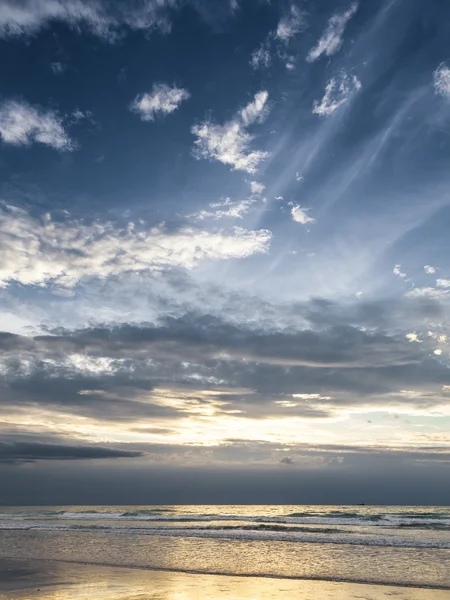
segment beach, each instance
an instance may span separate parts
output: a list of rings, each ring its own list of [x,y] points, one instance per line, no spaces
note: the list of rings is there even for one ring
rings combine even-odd
[[[0,600],[29,600],[37,598],[44,600],[230,600],[284,600],[295,598],[299,600],[386,600],[394,598],[398,600],[447,600],[449,591],[393,586],[383,586],[334,582],[253,577],[244,577],[209,575],[91,566],[51,561],[22,561],[0,560]]]
[[[450,591],[450,510],[445,507],[258,506],[165,506],[4,507],[0,511],[0,548],[2,597],[23,599],[37,597],[58,600],[75,598],[123,599],[258,598],[363,598],[376,600],[393,596],[407,599],[448,598]]]

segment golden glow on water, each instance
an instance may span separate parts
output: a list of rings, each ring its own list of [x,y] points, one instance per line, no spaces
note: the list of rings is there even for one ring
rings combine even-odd
[[[85,600],[294,600],[388,600],[394,597],[398,600],[448,600],[449,591],[377,586],[320,581],[298,581],[251,577],[241,577],[191,574],[98,567],[89,567],[59,563],[47,563],[43,561],[39,565],[18,563],[8,567],[21,569],[32,573],[27,577],[18,577],[16,581],[10,579],[7,584],[0,583],[0,600]]]

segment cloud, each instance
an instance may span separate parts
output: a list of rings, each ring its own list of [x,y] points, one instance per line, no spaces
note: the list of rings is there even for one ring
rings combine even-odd
[[[290,39],[305,28],[305,21],[304,14],[295,5],[291,5],[290,9],[287,14],[282,17],[277,26],[275,37],[287,43]]]
[[[294,221],[303,225],[310,223],[314,223],[315,219],[309,216],[307,213],[310,209],[303,208],[299,205],[294,205],[291,210],[291,214]]]
[[[203,210],[190,216],[198,220],[211,219],[218,220],[224,218],[237,218],[242,219],[244,215],[248,213],[251,207],[257,200],[253,198],[250,198],[238,201],[233,201],[229,198],[225,198],[219,202],[212,203],[208,206],[213,210]]]
[[[60,62],[52,62],[50,65],[52,71],[55,75],[59,75],[63,74],[66,70],[68,66]]]
[[[69,151],[74,149],[75,145],[64,128],[63,122],[60,116],[55,112],[51,110],[44,110],[40,108],[32,106],[24,101],[17,101],[9,100],[0,104],[0,135],[3,141],[6,143],[18,146],[28,146],[34,143],[40,143],[62,151]]]
[[[398,264],[394,266],[393,270],[393,274],[403,279],[406,278],[406,273],[402,272],[401,270],[401,266],[402,265]]]
[[[428,265],[426,265],[425,264],[424,269],[427,274],[435,274],[436,272],[436,268],[432,266]]]
[[[336,418],[359,419],[350,415],[372,412],[423,414],[449,414],[449,394],[441,387],[450,384],[450,371],[432,351],[442,343],[429,338],[417,327],[422,343],[409,343],[396,315],[414,314],[421,301],[403,300],[401,305],[385,304],[386,316],[392,318],[392,327],[383,319],[381,306],[361,301],[347,305],[318,301],[280,305],[268,322],[267,304],[255,305],[248,319],[244,303],[235,299],[234,312],[227,317],[225,310],[217,309],[220,316],[191,312],[146,323],[89,326],[73,330],[58,328],[39,335],[0,334],[0,421],[21,425],[32,431],[34,426],[66,435],[85,440],[105,439],[105,426],[111,443],[119,442],[126,433],[139,427],[168,428],[175,431],[173,440],[202,444],[228,437],[235,428],[254,438],[258,433],[268,439],[297,439],[300,420],[315,420],[317,425]],[[415,394],[400,391],[413,389]],[[164,453],[171,451],[163,444]],[[277,313],[286,320],[280,322]]]
[[[0,37],[8,37],[29,36],[48,26],[53,21],[62,22],[73,29],[86,29],[92,34],[110,41],[117,39],[123,29],[150,31],[157,28],[166,33],[170,28],[169,11],[182,3],[177,0],[168,0],[164,2],[157,0],[148,0],[141,2],[134,0],[124,3],[111,3],[104,0],[20,0],[0,0]]]
[[[143,121],[153,121],[157,115],[166,115],[171,113],[178,109],[182,102],[190,98],[189,92],[185,89],[174,86],[172,87],[162,83],[153,84],[152,92],[143,94],[137,96],[130,106],[130,110],[138,114]]]
[[[312,62],[316,60],[322,55],[330,56],[338,52],[342,44],[342,37],[346,26],[349,20],[353,17],[356,12],[358,7],[358,3],[353,3],[344,13],[336,14],[331,17],[329,21],[326,29],[314,47],[309,52],[306,59],[308,62]]]
[[[450,294],[450,290],[444,289],[438,289],[430,287],[424,287],[422,288],[415,288],[405,293],[405,296],[409,298],[423,298],[440,299],[449,295]]]
[[[436,283],[437,287],[442,288],[450,288],[450,279],[440,279],[440,278],[436,280]]]
[[[251,54],[250,63],[253,69],[268,68],[270,65],[271,59],[269,50],[262,44],[259,49],[256,50]]]
[[[409,342],[412,342],[421,343],[421,341],[416,333],[412,332],[411,333],[407,333],[405,337],[407,338]]]
[[[264,192],[265,188],[265,186],[264,185],[260,183],[255,181],[251,181],[250,183],[251,193],[256,195],[260,195]]]
[[[222,260],[247,257],[268,250],[271,234],[266,230],[255,231],[236,228],[226,231],[211,232],[187,227],[168,232],[163,226],[147,227],[141,224],[128,223],[126,227],[120,227],[111,222],[95,221],[89,224],[79,220],[55,220],[48,214],[39,219],[21,209],[13,207],[5,207],[0,213],[0,234],[2,241],[0,248],[0,286],[5,286],[14,281],[26,285],[54,285],[60,288],[72,288],[83,278],[106,278],[127,272],[158,271],[162,269],[175,267],[192,269],[205,259]]]
[[[120,450],[99,446],[77,446],[47,443],[25,442],[5,442],[0,440],[0,463],[5,462],[7,463],[16,462],[46,460],[75,460],[98,459],[124,458],[139,457],[144,453],[136,451]]]
[[[251,174],[256,172],[260,163],[270,155],[267,151],[249,150],[253,137],[245,128],[266,116],[267,109],[266,104],[268,96],[267,91],[260,91],[255,95],[254,99],[231,120],[221,125],[208,121],[192,127],[191,131],[197,138],[194,143],[194,156],[198,159],[214,159],[227,165],[231,165],[234,170],[241,170]]]
[[[256,122],[260,122],[264,119],[268,112],[267,108],[268,92],[266,91],[259,91],[255,96],[253,102],[250,102],[241,112],[242,123],[246,126],[250,125]]]
[[[450,69],[445,63],[441,63],[438,68],[434,71],[433,76],[433,82],[435,93],[442,96],[450,99]]]
[[[352,95],[360,90],[362,86],[360,80],[355,76],[350,76],[345,73],[345,71],[341,71],[336,77],[332,77],[328,82],[325,88],[325,94],[320,102],[316,101],[314,103],[312,112],[320,116],[329,116],[347,102]]]

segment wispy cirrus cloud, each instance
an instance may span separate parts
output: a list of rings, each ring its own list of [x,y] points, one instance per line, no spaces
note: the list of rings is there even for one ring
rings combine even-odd
[[[353,17],[356,12],[358,7],[358,3],[353,3],[344,13],[336,14],[331,17],[327,27],[315,46],[309,51],[306,60],[309,62],[313,62],[323,55],[330,56],[336,53],[341,48],[342,42],[342,37],[346,26],[349,20]]]
[[[9,100],[0,104],[0,136],[5,143],[20,146],[28,146],[34,143],[40,143],[51,147],[55,149],[69,151],[74,149],[75,145],[64,127],[63,120],[55,111],[33,106],[24,101]]]
[[[97,36],[111,41],[115,40],[123,29],[148,31],[157,28],[165,32],[170,29],[169,11],[182,3],[178,0],[167,0],[163,3],[159,0],[147,0],[143,2],[132,1],[121,3],[111,3],[104,0],[20,0],[0,0],[0,37],[13,37],[33,35],[54,21],[62,22],[74,29],[85,29]]]
[[[437,94],[450,99],[450,69],[445,63],[441,63],[438,68],[434,71],[433,75],[433,79],[434,89]]]
[[[253,69],[265,68],[269,67],[271,62],[271,58],[269,50],[268,50],[263,43],[260,47],[251,54],[250,63]]]
[[[268,96],[268,92],[264,90],[259,92],[255,95],[254,100],[247,105],[241,112],[241,117],[245,127],[256,122],[261,122],[265,117],[268,113],[268,108],[267,104]]]
[[[130,106],[130,110],[138,114],[143,121],[153,121],[157,115],[165,116],[171,113],[178,109],[182,102],[190,98],[189,92],[185,89],[176,87],[176,86],[171,87],[166,84],[158,83],[153,85],[151,93],[145,93],[137,96]]]
[[[355,76],[349,76],[345,71],[341,71],[339,74],[329,80],[325,88],[325,92],[323,98],[319,101],[315,101],[313,107],[313,113],[322,116],[329,116],[346,103],[352,95],[360,90],[362,85],[359,79]]]
[[[280,19],[275,33],[275,37],[286,43],[295,35],[304,29],[305,25],[305,14],[296,6],[291,4],[290,10]]]
[[[51,284],[61,288],[71,289],[83,278],[106,278],[128,272],[159,271],[163,269],[178,268],[192,269],[205,259],[220,260],[235,258],[243,258],[268,251],[271,234],[268,230],[248,230],[241,228],[233,228],[227,231],[206,231],[189,227],[183,227],[175,231],[167,231],[162,225],[151,227],[129,223],[123,228],[111,222],[96,221],[89,224],[78,220],[56,221],[49,214],[36,218],[20,208],[6,206],[0,213],[0,234],[2,241],[0,249],[0,286],[4,287],[13,282],[29,285],[43,286]]]
[[[253,198],[249,198],[242,200],[234,201],[229,198],[225,198],[218,202],[211,203],[208,208],[199,212],[191,216],[196,220],[202,220],[209,219],[218,220],[224,218],[229,218],[242,219],[244,215],[248,213],[252,205],[258,201]]]
[[[241,170],[251,174],[256,172],[259,165],[269,154],[265,151],[251,150],[250,145],[254,136],[247,131],[247,127],[264,118],[267,113],[267,103],[268,95],[267,91],[261,91],[255,94],[254,100],[246,106],[232,119],[222,125],[209,121],[193,126],[191,131],[197,138],[194,143],[194,156],[198,159],[213,159],[231,166],[235,170]]]

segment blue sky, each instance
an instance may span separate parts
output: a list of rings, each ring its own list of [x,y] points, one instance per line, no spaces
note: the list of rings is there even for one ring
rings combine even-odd
[[[450,391],[448,323],[450,295],[448,163],[450,159],[450,9],[445,2],[413,3],[403,0],[365,1],[187,0],[99,1],[71,0],[0,0],[0,331],[0,459],[9,475],[17,468],[41,469],[48,458],[82,460],[81,472],[91,473],[100,458],[118,472],[131,464],[144,471],[163,460],[168,468],[195,467],[200,481],[205,468],[284,470],[357,473],[369,467],[382,474],[387,456],[400,471],[431,467],[443,486],[449,457]]]

